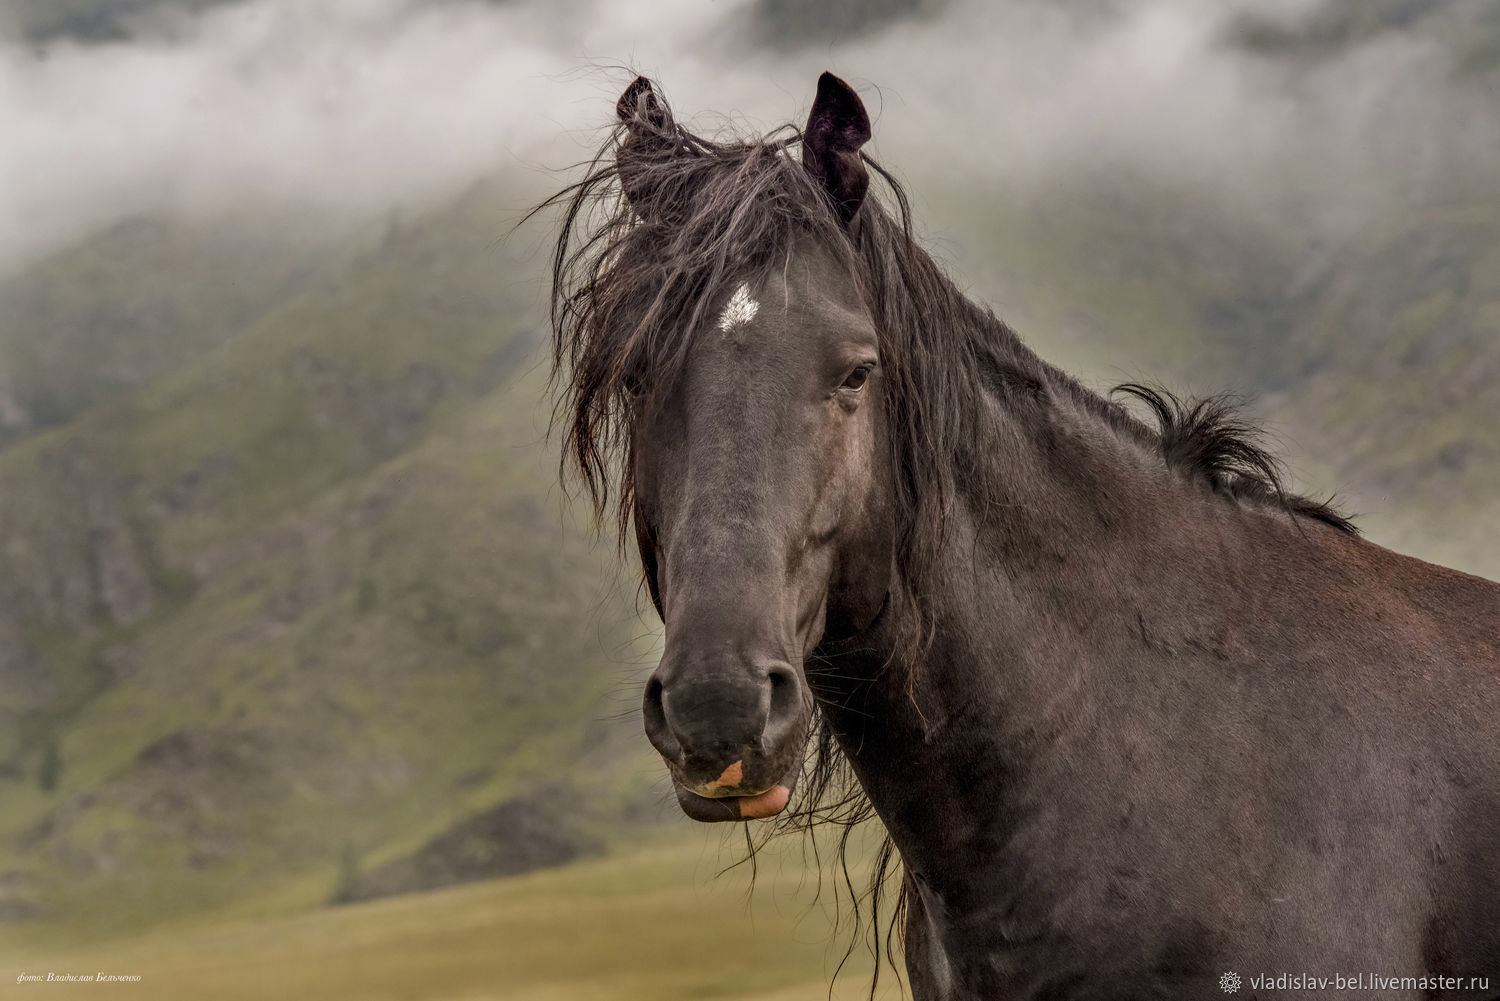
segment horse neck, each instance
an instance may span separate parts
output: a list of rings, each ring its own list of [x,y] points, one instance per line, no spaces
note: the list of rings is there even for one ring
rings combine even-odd
[[[1119,430],[1074,386],[1047,378],[1042,391],[1019,401],[994,397],[987,404],[991,426],[969,445],[991,474],[967,485],[950,515],[929,599],[935,632],[923,658],[905,671],[883,671],[863,691],[848,694],[831,713],[850,761],[913,874],[936,885],[953,876],[943,899],[996,899],[1009,881],[1021,886],[1025,858],[1000,858],[1016,816],[1036,806],[1031,797],[1090,721],[1089,704],[1112,697],[1133,664],[1151,658],[1152,631],[1173,632],[1190,613],[1194,635],[1212,635],[1233,604],[1211,572],[1175,579],[1196,550],[1213,549],[1234,535],[1232,505],[1167,471],[1146,444]],[[870,668],[891,651],[876,641],[867,652]],[[984,865],[963,864],[971,854]]]

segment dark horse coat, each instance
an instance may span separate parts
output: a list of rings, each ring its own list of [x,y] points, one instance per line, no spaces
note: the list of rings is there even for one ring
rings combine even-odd
[[[902,191],[860,149],[871,133],[858,96],[825,73],[807,127],[751,142],[714,143],[683,130],[644,78],[619,100],[620,127],[586,177],[553,200],[569,207],[555,262],[556,369],[568,448],[601,510],[613,498],[640,551],[647,589],[665,624],[665,656],[645,689],[645,729],[667,764],[683,811],[700,820],[849,817],[817,802],[846,763],[900,853],[908,976],[917,999],[1162,998],[1333,996],[1355,976],[1368,997],[1500,997],[1500,586],[1367,543],[1330,507],[1283,492],[1275,463],[1223,402],[1184,403],[1143,387],[1122,387],[1155,418],[1149,425],[1039,360],[1008,328],[960,294],[910,236]],[[901,210],[893,218],[870,191],[872,170]]]

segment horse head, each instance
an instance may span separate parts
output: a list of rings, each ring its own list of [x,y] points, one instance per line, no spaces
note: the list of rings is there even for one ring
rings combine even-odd
[[[690,818],[707,821],[768,817],[783,811],[799,776],[815,709],[804,663],[828,632],[847,635],[866,626],[882,608],[891,571],[888,465],[882,402],[884,383],[879,337],[847,247],[869,180],[858,150],[871,134],[859,96],[835,76],[823,74],[794,170],[708,172],[692,164],[715,153],[680,141],[667,111],[643,78],[630,85],[617,106],[625,131],[616,159],[621,185],[649,236],[659,266],[694,272],[698,278],[675,293],[704,296],[693,308],[670,311],[686,329],[642,332],[663,340],[634,367],[635,406],[629,428],[634,527],[648,583],[665,625],[665,655],[645,686],[644,713],[646,734],[668,765],[680,805]],[[763,196],[813,205],[776,234],[736,229],[745,183],[765,185]],[[789,161],[787,150],[768,143],[761,155]],[[701,264],[717,255],[722,266],[704,273]]]

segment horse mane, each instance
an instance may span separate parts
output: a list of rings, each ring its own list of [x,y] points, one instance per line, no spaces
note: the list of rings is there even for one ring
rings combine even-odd
[[[1142,402],[1156,419],[1154,429],[1035,356],[1011,329],[963,294],[913,235],[909,202],[901,183],[869,156],[860,154],[877,181],[847,228],[839,224],[823,191],[796,157],[803,133],[791,124],[759,137],[708,140],[678,125],[656,90],[663,111],[657,143],[649,150],[629,149],[623,123],[614,128],[576,181],[535,207],[526,219],[552,206],[564,211],[551,262],[553,428],[563,432],[562,473],[577,472],[599,523],[614,506],[621,552],[639,525],[630,434],[636,421],[669,392],[684,368],[692,338],[731,285],[779,264],[794,240],[809,234],[841,256],[863,288],[880,340],[897,516],[895,623],[900,666],[917,663],[934,629],[928,596],[937,590],[935,559],[952,506],[967,483],[984,480],[983,458],[973,447],[990,394],[1059,392],[1121,434],[1159,451],[1167,467],[1204,482],[1230,502],[1269,506],[1352,533],[1355,527],[1328,504],[1293,495],[1284,490],[1282,467],[1229,397],[1181,400],[1163,390],[1127,383],[1114,391]],[[859,937],[863,902],[868,902],[878,981],[881,909],[897,855],[888,837],[878,851],[868,890],[856,893],[845,855],[855,829],[874,811],[849,769],[826,717],[819,713],[799,801],[779,817],[766,834],[839,827],[838,851]],[[909,891],[903,880],[882,949],[891,965]],[[805,667],[809,674],[834,670],[834,659],[816,652]]]
[[[1319,521],[1351,535],[1358,535],[1359,528],[1329,500],[1319,500],[1287,492],[1283,462],[1261,444],[1266,432],[1240,416],[1241,400],[1229,394],[1183,400],[1164,390],[1136,383],[1124,383],[1111,390],[1144,402],[1156,420],[1156,440],[1166,464],[1203,480],[1216,492],[1234,499],[1278,506],[1289,513]]]

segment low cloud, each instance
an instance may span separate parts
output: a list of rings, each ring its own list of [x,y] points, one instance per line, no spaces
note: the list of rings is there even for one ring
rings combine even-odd
[[[1366,203],[1450,184],[1489,170],[1497,144],[1495,121],[1451,74],[1451,53],[1421,32],[1393,31],[1312,61],[1284,61],[1227,44],[1235,12],[1224,5],[1183,0],[1107,4],[961,3],[847,42],[798,51],[773,50],[753,42],[751,0],[666,0],[654,4],[421,2],[402,0],[253,0],[180,21],[147,37],[103,45],[52,43],[44,53],[14,42],[0,47],[0,109],[9,133],[0,153],[0,268],[15,267],[117,218],[153,209],[217,210],[268,199],[354,217],[434,198],[496,168],[560,164],[583,157],[596,140],[629,64],[662,80],[679,110],[709,129],[723,123],[765,127],[804,114],[817,71],[830,67],[861,87],[878,116],[876,146],[907,175],[953,172],[1018,184],[1046,184],[1062,170],[1114,165],[1222,190],[1237,201],[1273,193],[1326,201],[1331,226]],[[1285,0],[1256,10],[1292,24],[1314,7],[1310,0]]]
[[[233,209],[268,199],[339,213],[366,213],[439,195],[500,166],[533,162],[554,140],[598,119],[602,97],[616,81],[588,68],[598,59],[632,57],[632,37],[651,35],[655,46],[670,49],[675,33],[652,32],[650,22],[617,9],[628,5],[425,3],[402,0],[261,0],[215,11],[150,37],[106,44],[53,43],[43,51],[12,42],[0,49],[0,116],[7,122],[7,140],[0,148],[0,265],[24,262],[114,219],[144,211]],[[669,11],[677,39],[701,29],[704,4],[680,3]]]

